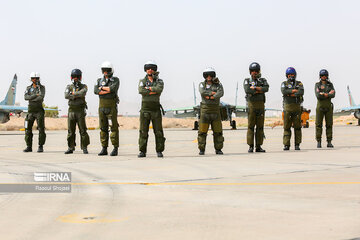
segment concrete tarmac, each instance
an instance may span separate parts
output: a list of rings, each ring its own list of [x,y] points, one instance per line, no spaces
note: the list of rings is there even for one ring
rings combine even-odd
[[[166,149],[163,160],[156,157],[153,132],[149,137],[148,158],[138,159],[137,130],[120,130],[120,140],[119,157],[96,156],[100,150],[99,130],[89,131],[91,142],[88,155],[84,155],[79,149],[72,155],[64,155],[67,145],[65,131],[48,131],[44,153],[22,153],[25,146],[23,132],[0,132],[0,183],[34,183],[33,172],[72,172],[72,193],[18,193],[0,192],[0,239],[8,240],[29,239],[84,239],[88,240],[109,239],[154,239],[158,240],[189,239],[220,240],[229,239],[292,239],[341,240],[360,239],[360,126],[335,126],[334,131],[334,149],[327,149],[325,139],[323,149],[317,149],[313,128],[303,129],[303,143],[299,152],[292,149],[286,153],[282,149],[283,128],[265,129],[266,139],[263,147],[267,153],[247,153],[246,129],[224,131],[225,142],[222,156],[214,154],[211,131],[208,136],[208,143],[205,156],[199,156],[197,146],[197,132],[189,129],[165,129]],[[35,132],[34,144],[38,136]]]

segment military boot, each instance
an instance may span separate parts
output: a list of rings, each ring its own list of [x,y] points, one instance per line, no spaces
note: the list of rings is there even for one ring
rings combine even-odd
[[[322,148],[321,141],[318,141],[317,144],[317,148]]]
[[[22,151],[25,152],[32,152],[32,147],[28,146]]]
[[[37,152],[40,153],[41,153],[45,150],[43,150],[43,146],[41,145],[39,145]]]
[[[283,149],[284,151],[288,151],[290,148],[290,146],[286,145],[285,145]]]
[[[88,152],[87,148],[84,148],[83,150],[83,154],[88,154]]]
[[[217,150],[214,152],[218,155],[223,155],[223,154],[222,150]]]
[[[101,151],[98,155],[99,156],[108,155],[107,148],[108,147],[103,147]]]
[[[333,148],[334,147],[332,143],[330,142],[332,141],[328,141],[327,146],[329,148]]]
[[[261,153],[267,152],[265,150],[260,147],[262,146],[257,146],[255,151],[258,152],[263,152]]]
[[[205,153],[205,151],[204,150],[200,150],[199,153],[199,155],[204,155]]]
[[[64,153],[67,154],[72,154],[74,150],[70,148],[68,148],[68,150]]]
[[[116,147],[115,146],[113,150],[110,154],[110,156],[117,156],[118,154],[118,148]]]
[[[299,145],[295,145],[295,150],[300,150],[300,146]]]
[[[163,156],[162,152],[157,152],[157,157],[162,158]]]
[[[146,153],[145,152],[141,152],[138,154],[138,158],[141,158],[146,157]]]
[[[254,150],[254,146],[252,145],[250,145],[248,151],[248,153],[252,153]]]

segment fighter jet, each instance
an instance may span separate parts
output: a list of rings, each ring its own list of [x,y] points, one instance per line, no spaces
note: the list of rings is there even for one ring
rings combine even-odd
[[[220,102],[220,108],[221,120],[224,121],[230,121],[230,125],[232,129],[236,129],[236,121],[231,118],[234,112],[236,117],[246,117],[247,115],[247,107],[245,106],[238,106],[237,103],[237,99],[238,85],[237,83],[236,90],[235,104],[233,105],[224,102]],[[194,106],[181,108],[173,109],[166,110],[166,112],[174,112],[173,117],[178,118],[197,117],[197,121],[194,121],[194,126],[193,130],[198,130],[199,125],[200,113],[200,106],[201,105],[197,104],[196,95],[195,84],[193,83]]]
[[[354,116],[357,120],[358,118],[358,125],[360,125],[360,103],[358,106],[355,102],[352,96],[349,86],[347,86],[347,90],[349,99],[350,106],[348,107],[343,108],[339,109],[334,112],[334,115],[349,115],[353,112],[354,112]]]
[[[21,106],[17,106],[15,105],[16,91],[17,79],[17,75],[15,74],[4,100],[0,102],[0,123],[5,123],[9,121],[10,119],[10,115],[13,113],[20,115],[23,111],[27,111],[29,109],[26,107]],[[44,110],[56,111],[54,110],[58,111],[58,109],[48,109],[47,108]]]

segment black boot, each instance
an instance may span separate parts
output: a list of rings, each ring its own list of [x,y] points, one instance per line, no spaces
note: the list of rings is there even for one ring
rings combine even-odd
[[[68,148],[68,150],[64,153],[67,154],[72,154],[74,150],[70,148]]]
[[[88,154],[88,152],[87,148],[84,148],[83,150],[83,154]]]
[[[199,155],[204,155],[205,153],[205,151],[204,150],[200,150]]]
[[[288,151],[290,148],[290,146],[286,145],[285,145],[283,149],[284,151]]]
[[[40,153],[41,153],[45,150],[43,150],[43,146],[41,145],[39,145],[37,152]]]
[[[254,146],[252,145],[250,145],[248,151],[248,153],[252,153],[254,150]]]
[[[145,152],[141,152],[138,154],[138,158],[141,158],[146,157],[146,153]]]
[[[32,147],[28,146],[22,151],[25,152],[32,152]]]
[[[265,150],[260,147],[262,146],[257,146],[255,151],[258,152],[263,152],[261,153],[267,152]]]
[[[299,145],[295,145],[295,150],[300,150],[300,146]]]
[[[99,156],[108,155],[107,148],[108,147],[103,147],[101,151],[98,155]]]
[[[118,148],[116,147],[115,146],[113,150],[110,154],[110,156],[117,156],[118,154]]]
[[[317,148],[322,148],[321,143],[321,141],[318,141],[317,144]]]
[[[223,154],[222,150],[217,150],[214,152],[218,155],[223,155]]]
[[[163,156],[162,152],[157,152],[157,157],[162,158]]]
[[[330,142],[332,141],[328,141],[327,146],[329,148],[333,148],[334,147],[332,143]]]

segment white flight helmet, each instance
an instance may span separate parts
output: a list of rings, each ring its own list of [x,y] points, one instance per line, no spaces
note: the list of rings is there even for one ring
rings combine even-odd
[[[30,80],[33,78],[39,78],[40,80],[40,74],[37,72],[31,72],[30,76]]]
[[[108,61],[103,62],[101,65],[101,69],[103,73],[103,69],[111,69],[110,74],[111,76],[114,72],[114,69],[112,63]]]
[[[206,67],[208,68],[204,69],[203,73],[203,77],[206,79],[209,75],[214,78],[216,77],[216,73],[215,69],[211,67]]]
[[[147,61],[144,65],[144,71],[146,72],[147,69],[152,68],[156,73],[157,69],[157,65],[155,61],[151,60]]]

